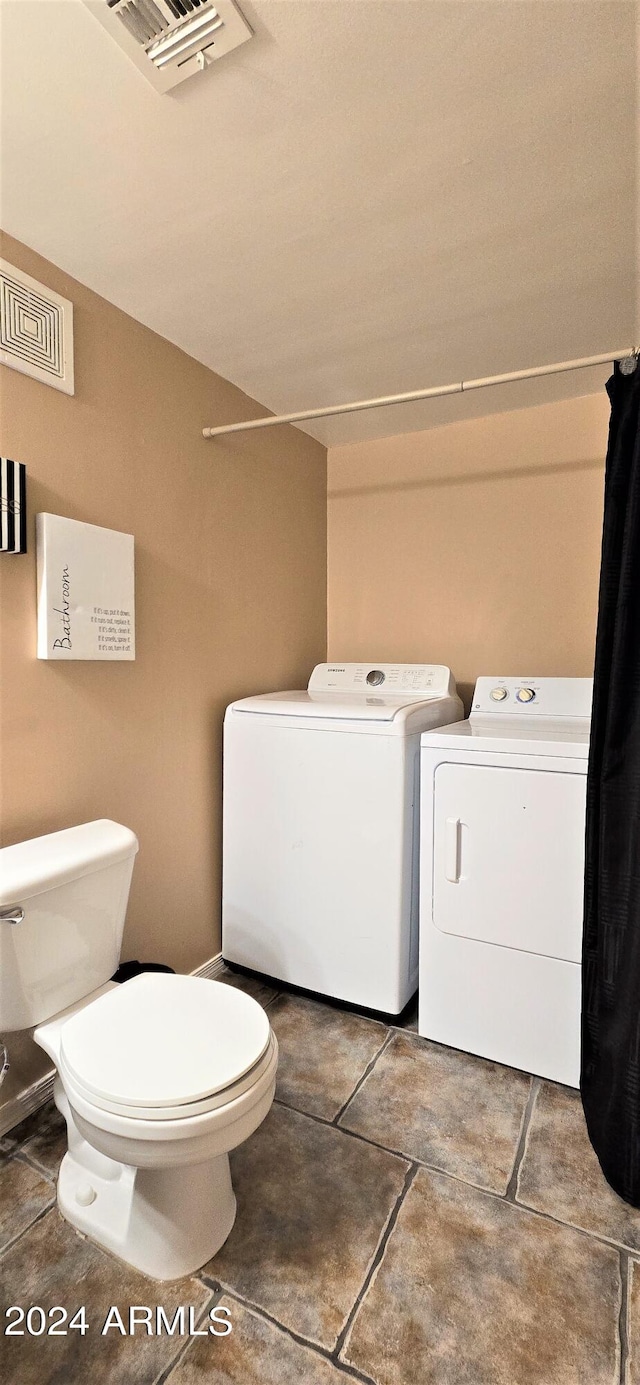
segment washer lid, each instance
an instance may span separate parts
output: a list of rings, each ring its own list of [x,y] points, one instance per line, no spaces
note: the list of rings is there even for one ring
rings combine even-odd
[[[113,1101],[125,1106],[159,1107],[191,1104],[232,1085],[257,1063],[269,1044],[270,1028],[266,1013],[253,998],[226,984],[192,976],[146,973],[114,988],[71,1017],[61,1028],[61,1073],[66,1072],[103,1101]]]
[[[436,700],[423,693],[417,696],[401,695],[379,695],[374,689],[366,693],[350,694],[330,692],[317,693],[304,690],[257,695],[232,704],[233,713],[296,717],[308,719],[313,718],[327,720],[392,722],[405,708]]]
[[[417,707],[453,699],[449,713],[455,715],[455,684],[448,666],[417,664],[334,663],[317,665],[312,672],[307,689],[270,693],[249,697],[231,704],[228,713],[331,721],[387,723],[403,722],[409,712]]]

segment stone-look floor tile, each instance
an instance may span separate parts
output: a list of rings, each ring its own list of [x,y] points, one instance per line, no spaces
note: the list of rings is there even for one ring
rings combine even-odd
[[[279,1043],[279,1059],[276,1095],[279,1100],[302,1111],[332,1120],[350,1096],[369,1063],[380,1049],[388,1031],[383,1025],[348,1011],[337,1009],[297,995],[280,995],[269,1009],[269,1019]]]
[[[379,1269],[357,1314],[342,1353],[344,1360],[368,1374],[380,1385],[617,1385],[619,1368],[617,1325],[620,1301],[619,1253],[574,1231],[439,1174],[420,1169],[402,1205]]]
[[[625,1375],[624,1385],[636,1385],[640,1378],[640,1261],[629,1260],[629,1291],[627,1328],[628,1332],[628,1356]]]
[[[530,1078],[520,1072],[402,1033],[396,1033],[338,1123],[342,1126],[397,1151],[480,1186],[502,1193],[506,1191],[516,1153],[523,1116],[530,1089]]]
[[[516,1197],[519,1202],[547,1213],[560,1220],[611,1239],[635,1250],[640,1249],[640,1212],[627,1205],[607,1184],[587,1134],[580,1097],[573,1090],[544,1082],[537,1097],[528,1133],[524,1158],[520,1167]]]
[[[229,1309],[232,1332],[224,1337],[211,1336],[197,1340],[169,1375],[167,1385],[219,1385],[348,1385],[348,1378],[329,1361],[294,1340],[275,1326],[230,1297],[224,1295],[217,1307]]]
[[[60,1163],[67,1150],[67,1141],[66,1122],[51,1100],[43,1108],[26,1119],[14,1132],[20,1144],[21,1153],[27,1154],[49,1177],[56,1178]]]
[[[55,1191],[53,1185],[20,1159],[10,1158],[2,1163],[0,1174],[0,1247],[4,1246],[28,1227],[34,1220],[55,1198]]]
[[[258,1000],[261,1005],[265,1006],[278,994],[277,990],[259,977],[233,971],[229,967],[213,979],[242,990],[249,995]]]
[[[141,1305],[153,1309],[161,1305],[170,1321],[178,1305],[193,1306],[197,1320],[211,1297],[211,1291],[193,1278],[161,1283],[150,1279],[111,1257],[75,1232],[53,1209],[15,1243],[0,1261],[0,1284],[5,1305],[41,1305],[46,1313],[52,1306],[63,1305],[70,1317],[83,1304],[89,1329],[83,1337],[78,1330],[68,1329],[67,1336],[3,1338],[3,1379],[25,1385],[115,1385],[148,1385],[171,1364],[185,1342],[184,1336],[147,1335],[144,1327],[138,1327],[135,1336],[122,1336],[115,1326],[104,1336],[100,1334],[110,1308],[117,1305],[126,1328],[130,1305]]]
[[[222,1250],[204,1267],[204,1273],[273,1315],[286,1327],[332,1350],[361,1286],[390,1213],[403,1186],[407,1167],[404,1161],[286,1107],[275,1105],[260,1129],[231,1155],[232,1173],[238,1204],[236,1225]]]

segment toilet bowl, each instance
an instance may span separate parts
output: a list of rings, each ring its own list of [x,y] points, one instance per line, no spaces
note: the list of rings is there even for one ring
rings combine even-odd
[[[193,1273],[219,1250],[233,1226],[236,1211],[228,1154],[256,1130],[273,1102],[278,1052],[266,1013],[253,998],[234,988],[207,978],[148,972],[117,986],[104,977],[116,966],[137,839],[119,825],[101,821],[0,850],[0,1032],[8,1014],[16,1029],[39,1020],[33,1036],[57,1066],[53,1097],[67,1124],[68,1148],[61,1165],[57,1190],[59,1210],[74,1227],[143,1273],[162,1281]],[[88,991],[88,977],[103,983]]]
[[[69,1148],[60,1168],[57,1203],[68,1222],[122,1259],[157,1280],[191,1274],[219,1250],[233,1226],[236,1208],[229,1168],[228,1153],[252,1134],[267,1114],[274,1097],[278,1047],[264,1011],[252,997],[222,983],[189,976],[145,974],[118,986],[107,986],[98,997],[35,1029],[34,1038],[57,1065],[54,1099],[67,1123]]]

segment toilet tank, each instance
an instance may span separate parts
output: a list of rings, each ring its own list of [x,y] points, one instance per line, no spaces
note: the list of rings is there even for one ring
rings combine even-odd
[[[0,1035],[40,1023],[87,996],[110,979],[118,965],[130,884],[138,842],[132,831],[110,820],[99,820],[0,849]],[[8,916],[22,914],[21,922],[11,923]]]

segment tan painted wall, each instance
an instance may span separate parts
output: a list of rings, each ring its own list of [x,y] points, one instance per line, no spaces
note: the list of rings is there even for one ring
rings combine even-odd
[[[609,412],[608,399],[604,393],[454,424],[426,431],[334,448],[329,450],[329,655],[330,659],[417,660],[450,664],[468,702],[475,678],[481,674],[589,675],[592,671],[602,515],[603,474]]]
[[[102,816],[118,819],[137,832],[140,842],[122,955],[164,960],[188,971],[219,949],[221,762],[221,727],[225,705],[238,695],[305,684],[314,662],[326,658],[326,463],[324,447],[295,430],[281,429],[208,443],[199,436],[202,425],[255,415],[256,405],[235,388],[8,237],[2,243],[3,257],[75,302],[76,396],[71,398],[5,368],[0,378],[1,453],[28,464],[29,555],[2,558],[1,704],[2,844]],[[136,535],[136,663],[42,662],[35,658],[36,621],[34,515],[43,509]]]

